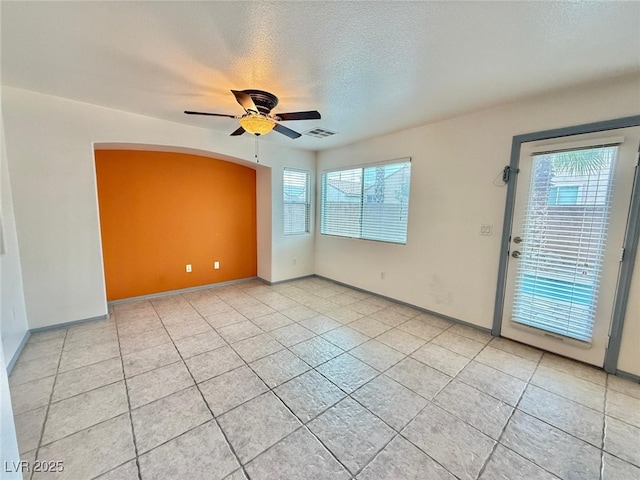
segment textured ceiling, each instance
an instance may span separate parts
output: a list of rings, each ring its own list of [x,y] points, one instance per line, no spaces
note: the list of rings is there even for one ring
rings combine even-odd
[[[323,120],[286,122],[287,126],[302,132],[319,126],[339,133],[323,140],[304,136],[295,141],[273,132],[263,139],[317,151],[558,88],[640,71],[640,2],[258,2],[1,2],[2,84],[9,85],[229,133],[238,126],[233,119],[185,116],[184,109],[236,114],[243,112],[228,90],[253,88],[274,92],[281,100],[275,112],[318,109]]]

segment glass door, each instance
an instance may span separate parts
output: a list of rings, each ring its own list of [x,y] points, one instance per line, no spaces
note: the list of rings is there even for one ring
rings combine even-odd
[[[634,176],[640,128],[630,128],[593,135],[574,136],[563,139],[526,144],[522,146],[507,278],[507,284],[502,329],[503,336],[602,367],[606,350]]]

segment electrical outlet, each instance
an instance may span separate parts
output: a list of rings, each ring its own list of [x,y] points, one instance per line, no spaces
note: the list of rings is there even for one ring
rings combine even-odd
[[[219,261],[215,261],[214,264],[214,269],[219,269],[220,267]]]
[[[186,267],[186,271],[187,273],[191,273],[192,271],[192,266],[191,264],[187,264]]]
[[[482,224],[480,227],[480,235],[489,236],[491,236],[493,231],[493,225],[491,224]]]
[[[293,265],[297,265],[297,259],[295,256],[293,259]]]
[[[385,279],[385,272],[381,272],[380,275],[380,279],[383,280]]]

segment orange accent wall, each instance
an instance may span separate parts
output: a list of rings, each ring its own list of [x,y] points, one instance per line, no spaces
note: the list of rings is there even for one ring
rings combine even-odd
[[[253,169],[225,161],[192,155],[160,152],[117,150],[96,150],[95,155],[103,254],[108,301],[255,276],[257,271],[256,209],[256,175]],[[192,264],[192,273],[186,273],[186,264]],[[213,269],[215,260],[221,262],[218,270]]]

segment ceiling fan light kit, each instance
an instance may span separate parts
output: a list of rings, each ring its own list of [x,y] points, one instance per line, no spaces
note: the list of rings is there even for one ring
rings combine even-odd
[[[239,122],[241,126],[245,131],[249,133],[257,136],[266,134],[270,132],[276,126],[274,121],[260,115],[250,114],[241,118],[240,118]]]
[[[215,116],[239,119],[240,128],[231,133],[231,136],[238,136],[247,132],[256,136],[264,135],[274,130],[292,139],[299,138],[301,134],[279,123],[283,121],[321,119],[319,111],[308,111],[271,114],[271,110],[278,104],[278,98],[271,93],[259,90],[231,90],[237,101],[245,110],[245,114],[239,117],[234,115],[189,111],[185,111],[184,114]]]

